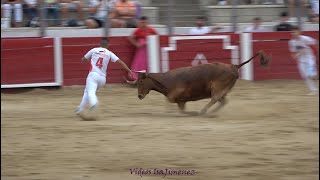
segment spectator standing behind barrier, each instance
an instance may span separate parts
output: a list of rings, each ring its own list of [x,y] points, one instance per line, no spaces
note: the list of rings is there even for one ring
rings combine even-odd
[[[279,24],[275,26],[274,30],[277,31],[291,31],[291,30],[293,26],[289,23],[288,22],[289,17],[287,12],[282,12],[280,15],[280,22]]]
[[[149,35],[154,35],[158,34],[155,29],[148,25],[148,19],[146,16],[142,16],[139,20],[138,27],[129,37],[129,41],[136,47],[134,58],[131,65],[131,70],[139,71],[144,70],[148,70],[147,49],[147,43],[146,43],[148,34]],[[135,72],[133,78],[137,80],[138,75]]]
[[[78,19],[77,25],[83,25],[84,17],[84,7],[85,5],[84,0],[61,0],[60,2],[61,8],[62,22],[64,26],[68,26],[68,22],[72,19],[69,16],[69,11],[77,11],[78,15],[77,16],[77,21]]]
[[[33,27],[37,26],[38,20],[38,12],[37,7],[38,9],[37,0],[24,0],[23,7],[24,8],[26,12],[28,17],[28,21],[26,25],[28,27],[33,26]]]
[[[20,27],[22,23],[23,19],[23,17],[22,2],[19,0],[5,0],[1,6],[1,12],[2,17],[10,19],[10,21],[13,27]],[[13,12],[14,18],[12,18],[12,10]]]
[[[202,16],[198,16],[200,17],[197,17],[196,22],[196,27],[191,28],[189,32],[190,35],[202,35],[210,33],[212,31],[209,27],[205,26],[205,24],[206,18]]]
[[[106,1],[107,0],[90,0],[89,3],[89,12],[90,16],[85,22],[86,26],[91,29],[94,28],[100,28],[104,26],[107,17],[108,11],[108,5]]]
[[[110,12],[111,26],[114,28],[135,28],[136,26],[136,18],[135,20],[136,12],[136,6],[134,2],[127,0],[120,0],[116,2],[115,1],[114,7],[111,13]]]
[[[315,56],[310,46],[314,45],[318,45],[318,41],[308,36],[301,35],[301,30],[297,27],[293,27],[292,30],[292,38],[289,42],[289,49],[292,54],[292,58],[296,60],[301,76],[305,81],[310,91],[311,92],[307,95],[316,95],[318,92],[318,88],[316,87],[316,83],[312,80],[317,77],[316,62]]]
[[[257,17],[253,19],[253,24],[250,26],[245,28],[244,31],[245,32],[266,32],[267,30],[263,27],[261,26],[262,22],[261,18],[259,17]]]
[[[58,26],[60,25],[59,14],[59,5],[57,0],[45,0],[46,4],[45,11],[46,9],[46,15],[47,21],[52,22],[53,24],[53,26]],[[53,18],[50,18],[51,17]]]

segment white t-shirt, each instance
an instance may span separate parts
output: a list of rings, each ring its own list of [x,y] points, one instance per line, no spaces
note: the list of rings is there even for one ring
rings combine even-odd
[[[266,29],[260,26],[258,27],[256,27],[252,25],[253,26],[249,26],[245,28],[243,32],[266,32]]]
[[[101,2],[102,2],[100,7],[98,7],[97,11],[94,15],[94,17],[104,22],[106,18],[107,14],[108,6],[107,2],[105,0],[101,0]],[[99,0],[89,0],[89,7],[93,7],[97,6],[100,2]]]
[[[192,35],[201,35],[206,34],[211,32],[211,29],[208,27],[192,27],[194,28],[190,29],[189,34]]]
[[[96,72],[101,75],[106,76],[107,71],[107,67],[110,60],[112,61],[110,62],[115,62],[120,59],[113,53],[105,48],[100,47],[98,48],[94,48],[87,52],[84,57],[87,59],[89,59],[91,64],[90,71],[91,72]]]
[[[300,57],[299,55],[298,60],[302,62],[306,62],[309,61],[311,55],[311,58],[315,56],[314,55],[312,49],[311,50],[310,45],[315,45],[317,42],[318,41],[308,36],[301,35],[297,38],[299,39],[291,39],[289,42],[289,48],[290,52],[298,52],[300,53]]]
[[[37,5],[37,0],[25,0],[26,4],[31,5]]]

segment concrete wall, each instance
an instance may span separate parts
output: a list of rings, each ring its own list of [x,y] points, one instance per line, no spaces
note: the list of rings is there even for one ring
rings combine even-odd
[[[270,22],[278,19],[280,13],[284,11],[287,11],[287,8],[283,5],[241,5],[237,7],[237,18],[238,22],[244,23],[245,22],[252,22],[253,17],[261,17],[264,21],[268,21]],[[207,9],[210,22],[211,23],[222,23],[231,22],[232,10],[232,6],[208,6]]]
[[[104,29],[101,28],[97,29],[70,28],[69,28],[53,27],[47,29],[46,36],[49,37],[89,37],[104,36]],[[40,33],[38,28],[11,28],[9,29],[1,29],[1,38],[8,37],[39,37]],[[133,32],[134,28],[111,28],[109,36],[127,36]],[[174,34],[187,34],[192,27],[173,27]],[[319,31],[319,24],[313,24],[307,23],[309,24],[304,24],[303,30],[308,31]],[[166,25],[153,25],[156,29],[159,34],[164,35],[168,34]],[[232,26],[227,23],[221,25],[223,28],[218,32],[232,32]],[[275,23],[264,23],[263,26],[269,31],[273,31],[273,27],[277,24]],[[238,25],[239,30],[243,29],[251,23],[243,23]]]

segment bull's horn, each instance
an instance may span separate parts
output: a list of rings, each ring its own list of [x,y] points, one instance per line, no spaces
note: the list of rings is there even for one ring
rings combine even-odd
[[[139,71],[133,71],[131,72],[140,73],[146,73],[146,70],[143,70]]]
[[[129,84],[135,85],[137,82],[137,80],[130,81],[128,80],[123,76],[123,79]]]

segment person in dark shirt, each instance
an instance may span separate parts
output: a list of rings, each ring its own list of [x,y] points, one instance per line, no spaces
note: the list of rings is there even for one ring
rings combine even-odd
[[[289,23],[287,22],[289,18],[289,17],[287,12],[282,12],[280,15],[280,22],[279,24],[275,26],[274,30],[277,31],[291,31],[293,26]]]

